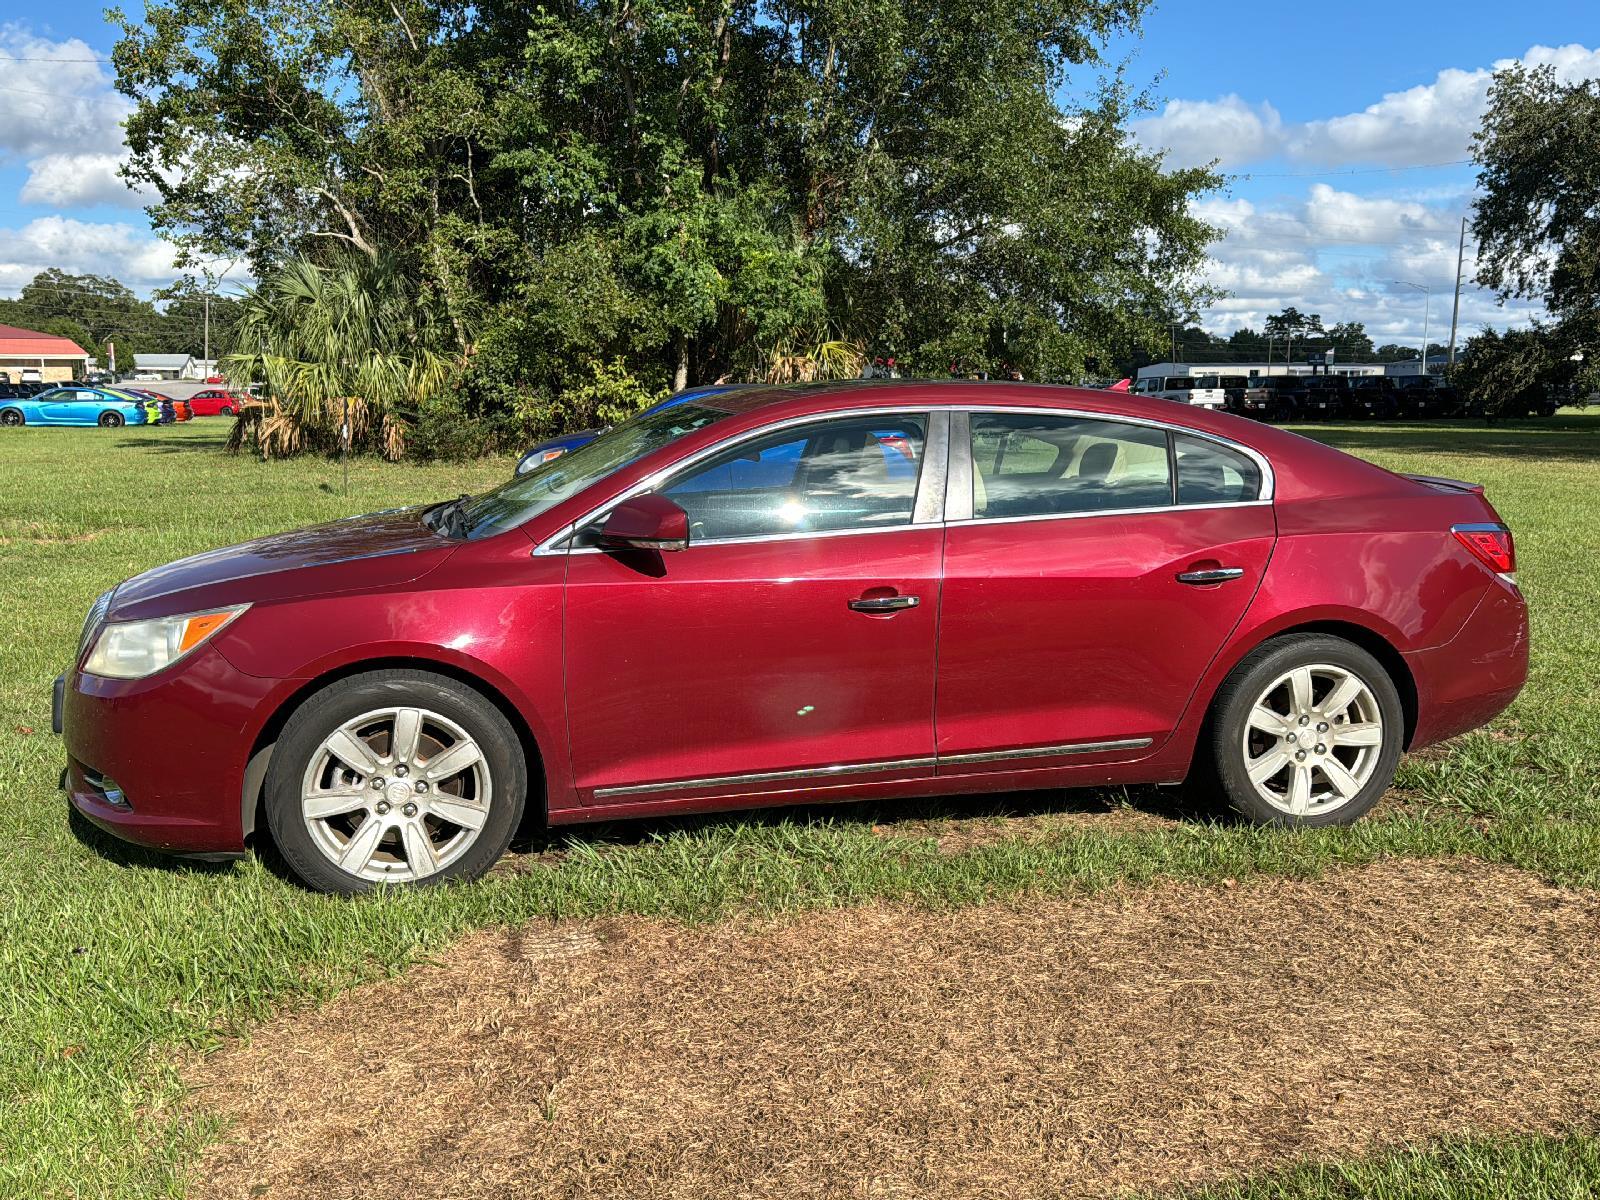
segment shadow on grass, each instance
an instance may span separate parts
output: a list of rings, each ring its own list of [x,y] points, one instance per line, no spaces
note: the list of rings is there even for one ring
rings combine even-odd
[[[227,438],[226,432],[213,435],[192,436],[171,440],[162,440],[159,434],[137,438],[126,438],[118,442],[119,448],[139,449],[152,454],[176,454],[200,451],[216,452],[225,449]]]
[[[943,825],[939,831],[959,835],[963,827],[979,827],[990,822],[1107,817],[1124,810],[1163,822],[1232,823],[1238,819],[1224,803],[1184,787],[1148,786],[958,794],[890,800],[846,800],[825,804],[787,805],[649,818],[636,818],[547,826],[538,815],[526,820],[512,844],[512,853],[536,858],[559,854],[562,847],[575,843],[612,847],[635,846],[676,833],[691,833],[725,826],[827,823],[863,825],[893,834],[898,828],[913,836],[936,832],[920,826]]]
[[[860,825],[891,835],[902,831],[909,836],[951,835],[957,842],[993,830],[993,822],[1109,817],[1123,811],[1156,821],[1235,824],[1240,820],[1225,804],[1182,787],[1151,786],[948,795],[896,800],[848,800],[827,804],[794,805],[547,826],[541,813],[526,816],[496,872],[522,873],[562,859],[568,847],[579,844],[598,849],[622,849],[646,845],[653,840],[725,827],[823,824]],[[116,841],[73,813],[88,830],[79,839],[118,865],[164,867],[176,870],[229,870],[232,864],[170,858]],[[270,873],[297,887],[304,887],[274,844],[263,819],[252,842],[252,852]]]
[[[83,845],[107,861],[121,867],[159,869],[181,874],[219,874],[232,870],[233,861],[215,861],[165,854],[126,842],[103,831],[68,803],[67,810],[70,833]]]
[[[1490,425],[1476,419],[1443,420],[1431,423],[1395,424],[1346,423],[1287,427],[1292,430],[1347,451],[1372,451],[1384,453],[1413,453],[1591,462],[1600,460],[1600,421],[1580,415],[1559,415],[1553,418],[1501,421]]]

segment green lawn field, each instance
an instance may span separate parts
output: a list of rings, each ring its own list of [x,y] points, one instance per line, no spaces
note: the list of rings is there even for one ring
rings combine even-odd
[[[63,752],[49,728],[49,682],[69,659],[87,604],[98,592],[147,567],[203,549],[336,516],[479,489],[506,476],[511,460],[434,467],[352,462],[346,495],[338,462],[316,459],[266,464],[221,453],[226,426],[219,417],[172,429],[0,430],[0,1009],[0,1196],[148,1197],[184,1195],[183,1165],[216,1129],[182,1100],[178,1064],[271,1015],[407,966],[473,928],[540,917],[635,913],[702,922],[746,910],[790,910],[887,898],[940,907],[1023,893],[1086,891],[1125,881],[1313,874],[1330,865],[1391,856],[1469,855],[1526,868],[1564,886],[1600,887],[1600,521],[1600,415],[1563,414],[1549,421],[1510,424],[1317,428],[1306,432],[1392,468],[1478,480],[1517,535],[1520,577],[1533,609],[1533,673],[1522,698],[1490,728],[1406,761],[1396,785],[1400,799],[1352,829],[1287,834],[1240,827],[1199,812],[1159,824],[1080,820],[948,844],[933,834],[885,839],[874,828],[895,814],[869,805],[584,831],[473,886],[343,901],[303,893],[255,860],[222,867],[188,866],[81,840],[70,830],[57,784]],[[1326,1164],[1216,1192],[1215,1196],[1587,1195],[1600,1185],[1600,1152],[1582,1130],[1565,1139],[1463,1140],[1353,1164]],[[995,802],[977,799],[918,807],[934,824],[994,821]],[[1121,794],[1048,799],[1064,811],[1166,802]]]

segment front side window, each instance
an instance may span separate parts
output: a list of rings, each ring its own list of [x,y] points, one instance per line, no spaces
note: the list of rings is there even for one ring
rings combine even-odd
[[[1159,429],[1088,418],[1042,414],[973,413],[970,419],[973,468],[973,517],[981,519],[1054,515],[1164,506],[1172,504],[1172,488],[1165,432]]]
[[[688,512],[691,540],[746,538],[798,533],[887,528],[911,523],[926,431],[923,416],[873,416],[829,420],[790,428],[743,442],[692,467],[659,490]]]
[[[1261,471],[1257,464],[1245,454],[1211,441],[1175,433],[1174,440],[1178,482],[1178,500],[1180,504],[1236,503],[1259,499],[1262,482]]]

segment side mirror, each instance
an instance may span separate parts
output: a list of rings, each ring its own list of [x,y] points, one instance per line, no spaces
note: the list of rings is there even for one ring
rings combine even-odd
[[[678,504],[659,494],[645,493],[628,499],[613,509],[602,525],[598,541],[601,549],[634,549],[660,551],[682,551],[689,545],[689,515]]]

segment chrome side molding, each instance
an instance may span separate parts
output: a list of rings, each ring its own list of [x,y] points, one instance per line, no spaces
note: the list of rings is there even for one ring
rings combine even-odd
[[[1152,743],[1152,737],[1060,744],[1007,750],[920,757],[756,773],[739,774],[597,788],[593,792],[596,799],[729,786],[819,778],[910,769],[1148,748]]]

